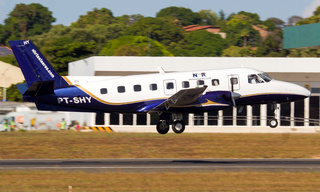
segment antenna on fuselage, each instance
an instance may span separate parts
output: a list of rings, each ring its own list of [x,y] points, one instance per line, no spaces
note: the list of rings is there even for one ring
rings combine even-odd
[[[161,73],[165,73],[164,69],[160,66],[157,67],[157,68],[160,74]]]

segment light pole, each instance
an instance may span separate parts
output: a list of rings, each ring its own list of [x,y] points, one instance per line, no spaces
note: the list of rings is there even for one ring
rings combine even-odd
[[[9,68],[8,68],[5,70],[4,71],[2,74],[3,80],[3,100],[1,101],[5,102],[6,100],[6,85],[5,72],[9,70]]]

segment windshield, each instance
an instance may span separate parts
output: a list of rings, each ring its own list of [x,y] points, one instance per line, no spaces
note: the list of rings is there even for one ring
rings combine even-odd
[[[269,75],[265,73],[260,73],[262,74],[257,74],[266,82],[271,82],[269,81],[273,80]]]
[[[265,73],[261,73],[259,74],[252,74],[248,75],[248,82],[251,84],[261,83],[265,83],[265,82],[267,83],[271,81],[273,79]]]

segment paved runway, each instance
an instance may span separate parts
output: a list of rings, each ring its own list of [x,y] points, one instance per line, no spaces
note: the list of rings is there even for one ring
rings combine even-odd
[[[97,172],[161,172],[173,171],[174,172],[199,171],[257,171],[288,171],[292,172],[301,171],[320,171],[320,159],[77,159],[69,160],[54,159],[50,160],[0,160],[0,170],[65,170],[74,171]]]

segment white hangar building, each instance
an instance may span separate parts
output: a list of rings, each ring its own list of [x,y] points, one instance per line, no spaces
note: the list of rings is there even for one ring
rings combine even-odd
[[[267,125],[267,119],[273,116],[271,105],[262,105],[248,106],[240,113],[236,108],[231,108],[226,110],[199,114],[190,114],[187,121],[188,123],[186,131],[190,130],[197,133],[197,128],[201,127],[209,132],[281,132],[285,131],[302,132],[315,132],[320,131],[319,123],[320,91],[320,62],[319,58],[261,58],[243,57],[239,58],[231,57],[137,57],[96,56],[69,63],[69,76],[120,76],[153,73],[159,73],[158,67],[162,67],[165,72],[184,71],[195,71],[211,69],[242,67],[254,68],[265,72],[275,79],[295,83],[308,88],[312,93],[311,97],[301,101],[290,103],[278,104],[278,112],[276,116],[279,121],[279,128],[270,130]],[[153,127],[154,131],[157,120],[153,115],[145,114],[105,114],[104,116],[92,114],[91,120],[95,120],[95,124],[121,128],[122,127],[130,127],[133,131],[139,127]]]

